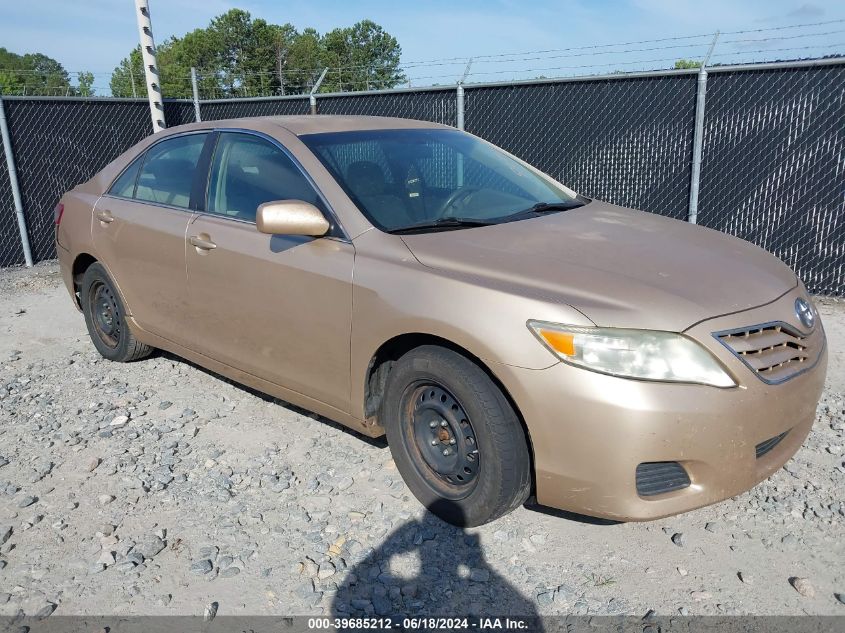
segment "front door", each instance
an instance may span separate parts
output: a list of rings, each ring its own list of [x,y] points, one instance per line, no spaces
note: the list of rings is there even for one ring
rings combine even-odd
[[[354,248],[350,242],[333,236],[318,238],[262,234],[255,229],[255,211],[262,202],[289,199],[305,200],[327,211],[321,198],[288,154],[266,139],[246,133],[220,132],[210,169],[205,213],[198,214],[188,226],[186,255],[188,287],[191,308],[190,347],[207,356],[251,374],[323,402],[344,411],[349,411],[350,334]]]
[[[191,219],[190,202],[193,181],[207,133],[196,133],[169,138],[153,145],[130,165],[95,206],[92,230],[95,249],[126,301],[128,311],[141,327],[153,333],[178,343],[183,343],[187,311],[187,284],[184,261],[186,232]]]

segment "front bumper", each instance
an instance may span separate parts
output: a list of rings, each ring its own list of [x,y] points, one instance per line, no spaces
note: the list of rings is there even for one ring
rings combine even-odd
[[[723,500],[748,490],[780,468],[800,447],[811,428],[826,375],[827,351],[823,348],[809,369],[780,384],[767,384],[712,336],[713,332],[778,320],[795,322],[793,304],[800,291],[796,289],[767,306],[702,322],[685,332],[709,348],[737,380],[738,387],[727,389],[704,386],[641,381],[611,377],[560,363],[540,371],[500,365],[493,368],[519,407],[529,431],[534,452],[537,500],[541,504],[587,515],[622,520],[648,520],[676,514]],[[690,486],[646,498],[637,493],[636,472],[638,463],[678,461],[688,473]],[[784,439],[758,459],[755,446],[786,432]],[[816,324],[813,336],[824,337],[821,323]]]

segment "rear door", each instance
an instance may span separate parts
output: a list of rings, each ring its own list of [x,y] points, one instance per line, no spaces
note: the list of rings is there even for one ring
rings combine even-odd
[[[187,302],[187,286],[185,268],[185,234],[192,215],[192,196],[197,170],[208,133],[200,132],[169,137],[151,146],[127,168],[95,206],[92,230],[95,248],[124,297],[130,314],[143,329],[178,343],[183,343]]]
[[[254,225],[257,207],[264,202],[288,199],[304,200],[321,208],[328,219],[332,217],[321,195],[288,152],[267,138],[245,132],[221,131],[210,166],[206,207],[189,224],[186,256],[191,315],[188,333],[192,338],[190,348],[246,372],[348,412],[352,285],[354,247],[340,233],[320,238],[261,234]]]

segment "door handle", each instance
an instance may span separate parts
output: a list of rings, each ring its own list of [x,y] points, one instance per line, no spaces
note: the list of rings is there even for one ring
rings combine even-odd
[[[101,223],[107,224],[113,222],[114,218],[111,212],[107,210],[101,210],[96,213],[97,218]]]
[[[211,250],[215,249],[217,245],[209,239],[205,239],[199,236],[192,236],[188,239],[190,243],[197,248],[203,250]]]

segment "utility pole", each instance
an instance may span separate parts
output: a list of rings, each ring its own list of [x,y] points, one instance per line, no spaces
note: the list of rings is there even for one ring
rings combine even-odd
[[[148,0],[135,0],[135,5],[140,44],[143,61],[153,129],[154,134],[166,128],[160,78],[156,58],[156,51],[154,41]]]
[[[286,51],[283,45],[282,35],[279,34],[276,41],[276,52],[277,70],[279,78],[281,96],[285,96],[285,85],[284,72],[283,68],[285,61],[283,58]]]

